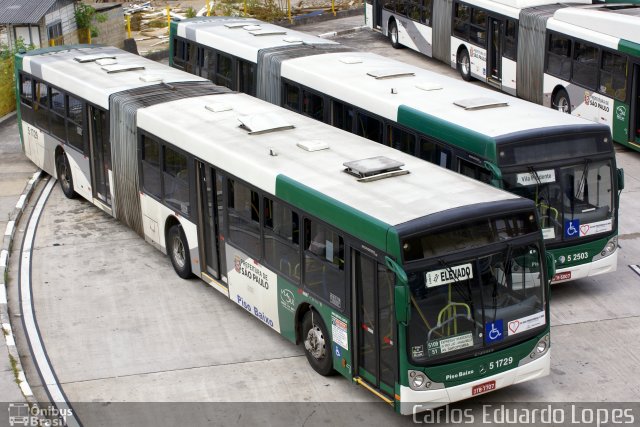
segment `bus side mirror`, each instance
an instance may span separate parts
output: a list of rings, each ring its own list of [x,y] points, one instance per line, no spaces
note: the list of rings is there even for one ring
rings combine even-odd
[[[407,325],[410,319],[410,292],[408,286],[399,284],[394,287],[395,309],[395,313],[397,322]]]
[[[546,263],[547,277],[549,281],[550,282],[553,278],[555,275],[556,270],[555,265],[555,259],[552,253],[548,252],[545,252],[546,259]]]
[[[396,284],[394,288],[394,297],[396,321],[405,325],[406,326],[410,319],[410,291],[408,285],[408,279],[405,271],[394,260],[387,256],[386,255],[385,259],[386,267],[396,275]]]
[[[624,188],[624,171],[622,168],[618,168],[617,171],[617,181],[618,191],[622,191]]]

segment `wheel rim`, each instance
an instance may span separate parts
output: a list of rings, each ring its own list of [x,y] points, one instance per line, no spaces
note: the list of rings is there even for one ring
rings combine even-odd
[[[566,97],[562,96],[557,99],[556,105],[556,109],[561,112],[566,113],[568,113],[569,109],[569,103]]]
[[[322,331],[317,325],[313,325],[311,329],[307,332],[307,338],[305,341],[305,347],[310,354],[317,360],[320,360],[324,358],[326,354],[325,349],[325,342]]]
[[[397,44],[398,42],[398,31],[396,26],[394,25],[392,25],[390,31],[391,36],[391,40],[393,44]]]
[[[69,189],[71,184],[70,181],[70,177],[68,171],[68,164],[66,158],[67,157],[62,156],[60,161],[59,162],[59,171],[58,173],[59,177],[58,177],[61,182],[61,184],[64,188],[65,190]]]
[[[175,262],[179,268],[183,268],[185,264],[186,260],[185,249],[182,241],[179,236],[174,236],[173,239],[172,250],[173,258]]]
[[[460,64],[461,66],[461,70],[464,75],[468,75],[470,71],[470,63],[468,55],[464,55],[463,53]]]

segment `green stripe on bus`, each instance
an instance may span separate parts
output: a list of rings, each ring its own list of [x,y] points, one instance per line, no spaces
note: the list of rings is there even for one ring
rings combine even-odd
[[[172,20],[170,23],[169,30],[169,41],[170,39],[169,48],[169,65],[172,66],[174,65],[173,61],[174,53],[174,44],[170,41],[175,40],[175,39],[177,35],[177,27],[178,23],[177,22]]]
[[[640,44],[633,42],[621,39],[619,43],[619,45],[618,50],[624,53],[625,53],[638,57],[640,57]]]
[[[442,141],[446,141],[478,155],[488,160],[495,161],[496,157],[496,143],[494,139],[490,137],[415,109],[401,104],[398,110],[398,122],[403,125],[409,127],[426,135],[431,136]]]
[[[399,252],[399,245],[396,232],[395,236],[394,252],[389,252],[387,245],[388,233],[396,231],[392,226],[374,218],[345,204],[327,196],[284,175],[280,174],[276,180],[276,195],[290,204],[306,211],[338,229],[343,230],[363,241],[396,256]],[[392,236],[388,238],[393,242]]]
[[[75,49],[88,48],[94,48],[105,47],[104,45],[94,44],[77,44],[73,45],[64,45],[48,47],[40,48],[26,52],[23,56],[35,56],[50,53],[62,51],[66,51]]]

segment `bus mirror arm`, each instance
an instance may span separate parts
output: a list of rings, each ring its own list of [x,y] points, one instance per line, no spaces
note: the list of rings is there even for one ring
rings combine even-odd
[[[410,319],[410,291],[408,285],[408,279],[405,271],[394,260],[387,256],[385,258],[386,266],[395,274],[397,279],[394,289],[395,313],[397,322],[405,326],[407,326]]]
[[[485,169],[489,170],[492,176],[491,185],[498,188],[503,188],[502,179],[502,173],[499,167],[493,163],[489,161],[484,161],[484,165]]]
[[[553,254],[549,252],[545,252],[546,260],[547,279],[550,283],[556,272],[555,259],[553,255]]]
[[[624,188],[624,183],[625,185],[624,178],[624,169],[620,168],[618,168],[617,171],[617,176],[618,192],[621,192]]]

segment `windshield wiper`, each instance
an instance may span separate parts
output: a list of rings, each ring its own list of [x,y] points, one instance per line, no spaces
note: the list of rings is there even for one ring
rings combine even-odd
[[[588,170],[588,166],[591,160],[587,158],[584,162],[582,173],[574,198],[578,199],[580,194],[584,194],[583,200],[588,200],[588,189],[587,178],[586,180]]]

